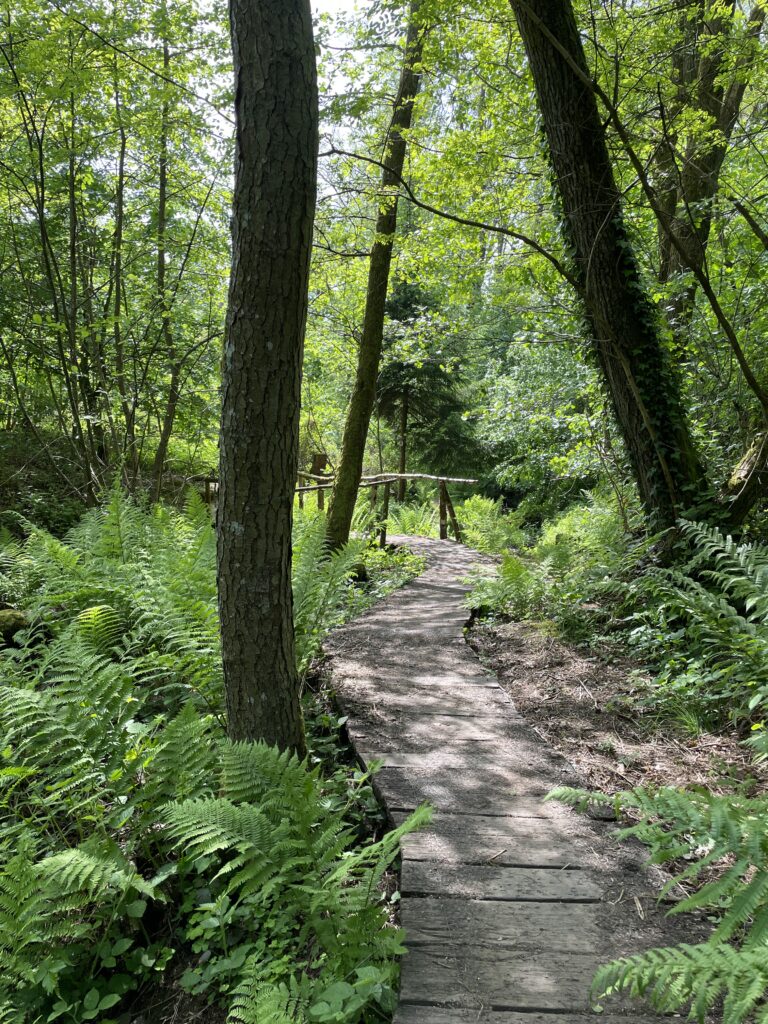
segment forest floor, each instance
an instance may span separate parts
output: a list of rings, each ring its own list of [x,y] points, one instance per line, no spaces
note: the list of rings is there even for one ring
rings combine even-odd
[[[541,737],[573,763],[586,788],[612,793],[638,786],[703,786],[715,793],[739,791],[750,793],[768,780],[768,770],[755,768],[753,754],[745,747],[739,734],[686,733],[682,722],[661,719],[643,700],[647,681],[638,665],[612,651],[587,652],[548,635],[531,622],[475,623],[467,639],[484,664],[494,672],[519,711]]]

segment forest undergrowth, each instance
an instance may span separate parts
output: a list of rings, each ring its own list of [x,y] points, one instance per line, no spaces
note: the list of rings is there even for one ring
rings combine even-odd
[[[310,755],[306,763],[261,744],[232,743],[225,738],[215,576],[215,537],[208,507],[194,494],[181,511],[162,506],[144,508],[114,491],[104,505],[90,512],[61,541],[15,514],[5,513],[0,538],[1,662],[0,711],[0,1020],[12,1024],[127,1021],[169,984],[204,1005],[221,1005],[232,1023],[379,1021],[394,1005],[402,938],[380,881],[396,856],[400,835],[425,821],[421,811],[394,833],[375,832],[375,803],[368,777],[338,755],[340,723],[308,687],[305,709]],[[305,679],[326,631],[417,573],[421,563],[406,552],[384,553],[360,540],[328,556],[322,515],[297,514],[293,563],[298,669]],[[364,592],[351,581],[359,562],[367,563],[368,584]]]

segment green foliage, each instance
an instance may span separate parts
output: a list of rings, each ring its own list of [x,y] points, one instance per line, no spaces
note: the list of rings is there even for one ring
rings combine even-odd
[[[313,756],[313,768],[267,747],[224,742],[223,699],[215,598],[215,547],[208,509],[193,495],[183,511],[141,507],[116,491],[62,541],[34,528],[23,543],[4,533],[0,550],[0,599],[24,608],[31,624],[0,653],[0,1007],[17,1024],[45,1020],[107,1024],[116,1018],[125,995],[148,983],[171,962],[189,962],[182,984],[210,998],[226,998],[243,986],[232,1014],[260,1013],[256,990],[284,986],[296,1008],[295,1019],[363,1021],[369,1006],[389,1006],[396,981],[400,934],[389,926],[377,882],[397,851],[399,832],[370,843],[360,829],[359,810],[373,800],[366,775],[336,766],[324,740],[310,738],[311,750],[325,745],[327,756]],[[323,550],[323,519],[298,518],[294,569],[300,666],[305,669],[327,628],[355,607],[349,576],[362,544],[331,557]],[[379,577],[388,576],[387,554],[379,554]],[[339,985],[350,985],[353,992],[339,1002]]]
[[[765,961],[765,948],[768,937],[768,841],[765,828],[768,797],[715,796],[703,790],[682,791],[670,788],[651,790],[638,788],[612,797],[561,787],[549,796],[583,809],[595,802],[631,811],[638,823],[620,832],[620,838],[635,836],[650,846],[653,863],[685,863],[664,888],[663,895],[673,892],[678,882],[701,884],[691,895],[676,903],[671,914],[704,909],[716,918],[716,926],[706,943],[651,950],[599,968],[592,986],[597,1000],[618,992],[645,999],[662,1014],[688,1009],[691,1017],[703,1022],[722,1000],[724,1024],[740,1024],[747,1020],[765,1021],[768,996],[768,972]]]
[[[583,500],[552,521],[544,524],[539,539],[531,546],[518,552],[504,555],[499,571],[490,576],[486,573],[475,577],[469,603],[490,613],[507,615],[517,618],[544,616],[552,620],[563,634],[572,638],[585,639],[595,631],[593,602],[613,592],[617,579],[626,579],[652,542],[641,535],[639,540],[626,533],[625,520],[615,498],[598,491],[584,494]]]
[[[509,549],[522,547],[525,542],[525,537],[519,525],[518,516],[504,512],[502,499],[493,500],[479,495],[474,495],[457,506],[456,511],[465,544],[473,548],[491,554],[506,553]]]
[[[689,554],[683,563],[673,568],[651,568],[634,582],[627,595],[627,604],[637,609],[630,638],[639,651],[646,654],[658,670],[649,701],[664,714],[675,715],[683,708],[701,727],[718,728],[731,723],[744,730],[751,723],[759,725],[768,694],[768,547],[758,543],[740,543],[703,524],[684,522],[679,526]]]
[[[349,584],[362,557],[365,546],[364,542],[353,540],[341,550],[329,553],[326,549],[326,524],[324,516],[306,514],[295,517],[293,570],[294,618],[298,666],[301,676],[305,675],[312,659],[317,653],[324,634],[344,619],[346,603],[350,589]]]
[[[439,535],[437,511],[433,502],[425,502],[419,505],[405,504],[394,504],[390,506],[388,521],[388,532],[395,535],[412,536],[421,536],[434,538]]]

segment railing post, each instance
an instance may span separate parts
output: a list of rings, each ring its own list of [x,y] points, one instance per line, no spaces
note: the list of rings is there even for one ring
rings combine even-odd
[[[447,487],[444,480],[440,480],[439,487],[439,518],[440,540],[448,540],[447,523]]]
[[[452,528],[457,542],[462,544],[462,536],[458,520],[446,485],[444,482],[445,492],[445,498],[448,512]]]
[[[328,460],[326,453],[314,453],[312,457],[311,471],[312,477],[324,474]],[[325,506],[325,493],[321,486],[317,492],[317,506],[319,510],[323,510]]]
[[[384,494],[382,514],[382,522],[380,531],[379,542],[380,548],[385,548],[387,539],[387,530],[391,488],[391,482],[386,482],[384,489]]]

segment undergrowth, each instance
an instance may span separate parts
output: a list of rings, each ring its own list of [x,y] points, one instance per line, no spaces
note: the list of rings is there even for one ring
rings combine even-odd
[[[597,632],[610,613],[601,606],[605,599],[613,599],[617,580],[626,580],[646,556],[655,538],[648,538],[639,531],[628,534],[613,497],[599,492],[584,493],[583,500],[552,521],[544,524],[538,538],[531,544],[503,554],[499,570],[489,575],[487,571],[475,577],[469,603],[486,614],[502,615],[517,619],[548,619],[559,633],[569,639],[582,640]]]
[[[215,542],[207,508],[194,496],[182,512],[160,507],[146,510],[115,492],[102,508],[92,511],[63,541],[9,518],[0,543],[0,600],[25,614],[27,625],[0,654],[0,1019],[17,1023],[115,1021],[134,995],[168,970],[181,971],[181,985],[190,992],[230,1005],[230,1020],[345,1022],[378,1019],[392,1007],[401,941],[377,882],[397,852],[397,831],[373,842],[360,836],[359,807],[367,780],[361,773],[329,766],[327,742],[308,737],[314,755],[307,764],[260,745],[230,744],[223,735],[223,697],[215,596]],[[362,542],[330,557],[323,550],[323,520],[305,515],[297,519],[294,568],[299,671],[306,672],[327,628],[360,605],[350,575],[367,552]],[[414,571],[406,556],[386,565],[378,553],[370,574],[379,593]],[[426,812],[418,812],[404,828],[416,828]]]

